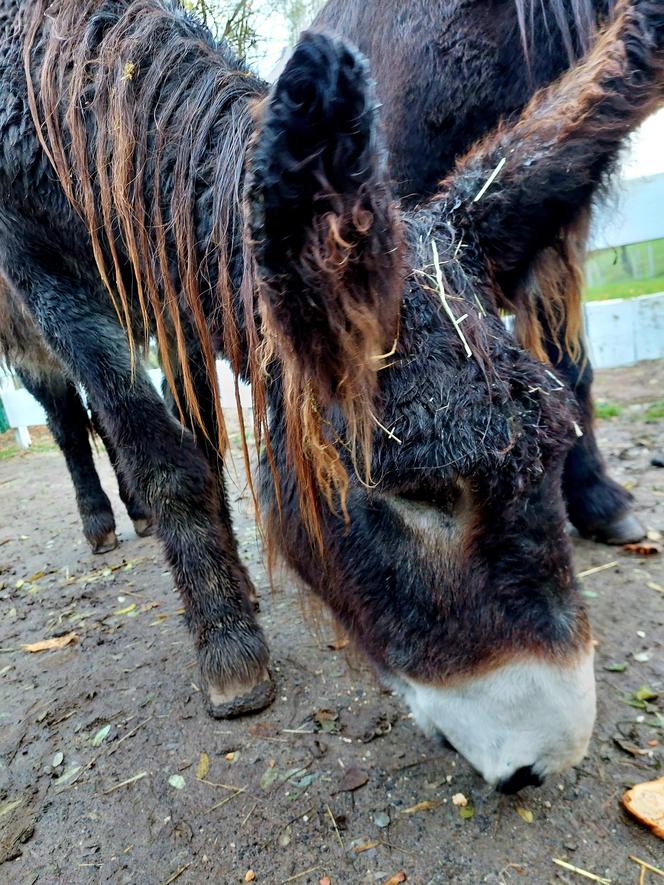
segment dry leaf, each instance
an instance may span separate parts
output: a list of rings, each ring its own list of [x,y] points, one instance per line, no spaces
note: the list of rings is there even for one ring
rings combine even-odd
[[[418,803],[405,809],[401,809],[403,814],[413,814],[422,811],[426,811],[434,809],[438,807],[442,804],[441,801],[435,800],[426,800]]]
[[[24,651],[34,653],[43,651],[63,648],[70,644],[75,642],[78,638],[76,632],[71,632],[67,634],[49,639],[23,645],[22,647]]]
[[[402,883],[407,881],[407,877],[404,871],[399,871],[385,881],[382,885],[399,885]]]
[[[519,805],[516,809],[517,812],[524,822],[529,824],[533,823],[534,819],[534,815],[532,811]]]
[[[272,737],[276,735],[278,730],[275,724],[270,722],[259,722],[251,725],[248,730],[251,735],[255,737]]]
[[[199,761],[196,768],[196,775],[197,779],[201,780],[207,777],[209,766],[209,757],[206,752],[202,752],[200,755]]]
[[[623,551],[637,555],[648,556],[660,554],[660,549],[657,545],[650,543],[640,542],[638,543],[631,543],[623,545]]]
[[[624,794],[622,801],[626,809],[643,824],[649,827],[654,834],[664,840],[664,776],[656,780],[638,784]]]
[[[250,869],[245,873],[244,880],[246,882],[252,882],[256,879],[256,875],[254,871]]]
[[[134,602],[123,608],[114,611],[113,614],[116,615],[124,615],[129,613],[136,609],[137,606],[135,602]]]
[[[380,840],[371,840],[356,846],[352,849],[354,853],[360,854],[378,846],[382,844]]]
[[[345,771],[338,788],[338,792],[351,792],[356,790],[365,785],[368,781],[368,774],[363,770],[358,767],[351,767]]]

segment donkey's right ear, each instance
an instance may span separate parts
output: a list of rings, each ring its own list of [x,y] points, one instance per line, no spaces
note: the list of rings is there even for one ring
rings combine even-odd
[[[371,358],[389,348],[394,339],[403,284],[401,261],[401,229],[386,178],[385,157],[379,138],[377,104],[366,60],[349,43],[318,33],[305,33],[272,90],[264,108],[250,164],[249,215],[259,273],[262,280],[261,305],[266,326],[271,328],[283,358],[289,348],[291,360],[322,402],[371,395],[376,364]]]

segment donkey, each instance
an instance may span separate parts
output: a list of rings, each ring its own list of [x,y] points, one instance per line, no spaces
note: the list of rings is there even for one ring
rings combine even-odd
[[[6,281],[0,278],[0,358],[11,366],[26,388],[44,408],[51,433],[64,456],[74,487],[84,535],[94,554],[103,554],[118,547],[114,514],[110,501],[103,489],[95,467],[90,441],[93,431],[103,440],[116,473],[119,492],[139,538],[152,534],[154,527],[152,517],[126,481],[119,467],[116,450],[94,412],[89,415],[74,384],[68,379],[61,365],[46,345],[33,319]]]
[[[199,657],[203,694],[212,716],[231,716],[263,708],[273,699],[267,646],[248,597],[249,579],[239,560],[223,484],[224,424],[216,392],[215,353],[219,350],[252,385],[263,520],[269,542],[321,597],[427,729],[442,731],[490,783],[510,791],[577,762],[585,752],[595,716],[591,631],[574,578],[565,525],[560,471],[577,429],[575,406],[556,376],[515,341],[500,322],[499,309],[514,301],[534,261],[603,181],[625,137],[658,105],[664,61],[664,0],[622,0],[614,21],[583,64],[532,100],[517,122],[503,125],[460,160],[430,202],[399,212],[392,199],[367,65],[356,49],[324,35],[305,35],[272,91],[170,0],[26,0],[0,46],[0,184],[0,265],[71,376],[83,384],[131,482],[151,510],[184,603]],[[167,376],[191,433],[172,418],[133,356],[140,335],[156,334]],[[10,21],[16,6],[3,0]]]
[[[329,0],[314,21],[314,29],[330,30],[354,42],[370,60],[383,110],[390,167],[396,193],[408,204],[436,192],[439,181],[453,169],[455,161],[502,119],[516,119],[536,89],[552,82],[588,48],[601,22],[606,19],[613,4],[608,0],[550,0],[493,0],[478,2],[412,0],[407,5],[397,0]],[[583,251],[587,236],[588,212],[577,214],[573,225],[542,253],[527,284],[539,298],[538,317],[544,333],[538,355],[552,363],[573,390],[580,405],[581,434],[566,458],[563,483],[569,518],[581,535],[607,543],[622,544],[644,536],[643,526],[630,511],[632,496],[608,476],[593,430],[592,369],[581,341],[570,347],[579,330]],[[516,329],[527,346],[532,326]]]

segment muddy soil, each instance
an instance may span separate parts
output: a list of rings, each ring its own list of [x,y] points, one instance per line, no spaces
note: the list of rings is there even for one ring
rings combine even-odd
[[[664,555],[644,557],[578,540],[574,545],[578,572],[599,568],[581,579],[597,640],[598,721],[589,757],[577,768],[515,798],[497,796],[456,754],[421,736],[399,702],[380,688],[365,662],[332,647],[335,629],[323,622],[317,630],[305,619],[295,582],[284,576],[275,595],[269,590],[246,491],[235,484],[237,533],[261,597],[261,620],[271,642],[278,692],[274,705],[262,714],[233,722],[212,721],[202,708],[192,647],[183,624],[181,605],[155,539],[138,540],[120,503],[106,456],[100,453],[98,464],[106,490],[111,493],[123,543],[114,553],[92,557],[82,537],[70,482],[60,453],[42,450],[0,460],[0,883],[244,883],[317,883],[327,875],[333,883],[381,883],[402,870],[409,883],[577,883],[585,880],[553,863],[555,858],[619,884],[640,882],[631,854],[663,868],[664,844],[624,814],[619,801],[626,787],[661,775],[664,735],[661,699],[638,700],[664,689]],[[664,420],[645,421],[645,408],[664,391],[664,362],[601,375],[597,397],[622,409],[620,416],[599,422],[599,435],[614,476],[633,491],[641,517],[651,531],[664,533],[664,470],[649,466],[653,449],[664,445]],[[23,645],[71,633],[71,642],[60,649],[28,653]],[[465,809],[451,801],[460,792],[469,800]]]

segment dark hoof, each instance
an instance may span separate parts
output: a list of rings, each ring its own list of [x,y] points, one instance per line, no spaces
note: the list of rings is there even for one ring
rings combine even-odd
[[[119,542],[115,531],[110,531],[97,541],[91,543],[93,554],[104,554],[110,552],[118,547]]]
[[[660,468],[664,468],[664,451],[659,453],[655,454],[651,460],[651,465]]]
[[[142,538],[152,536],[156,530],[156,521],[151,517],[149,518],[141,518],[133,520],[134,528],[137,536]]]
[[[620,546],[629,543],[634,543],[643,539],[646,535],[646,530],[636,516],[632,513],[628,513],[620,518],[597,529],[590,534],[591,539],[604,544]]]
[[[269,671],[265,670],[260,680],[252,687],[236,685],[221,689],[203,677],[203,689],[207,711],[212,718],[221,719],[234,718],[252,713],[257,713],[270,705],[274,699],[276,691],[276,686]]]

